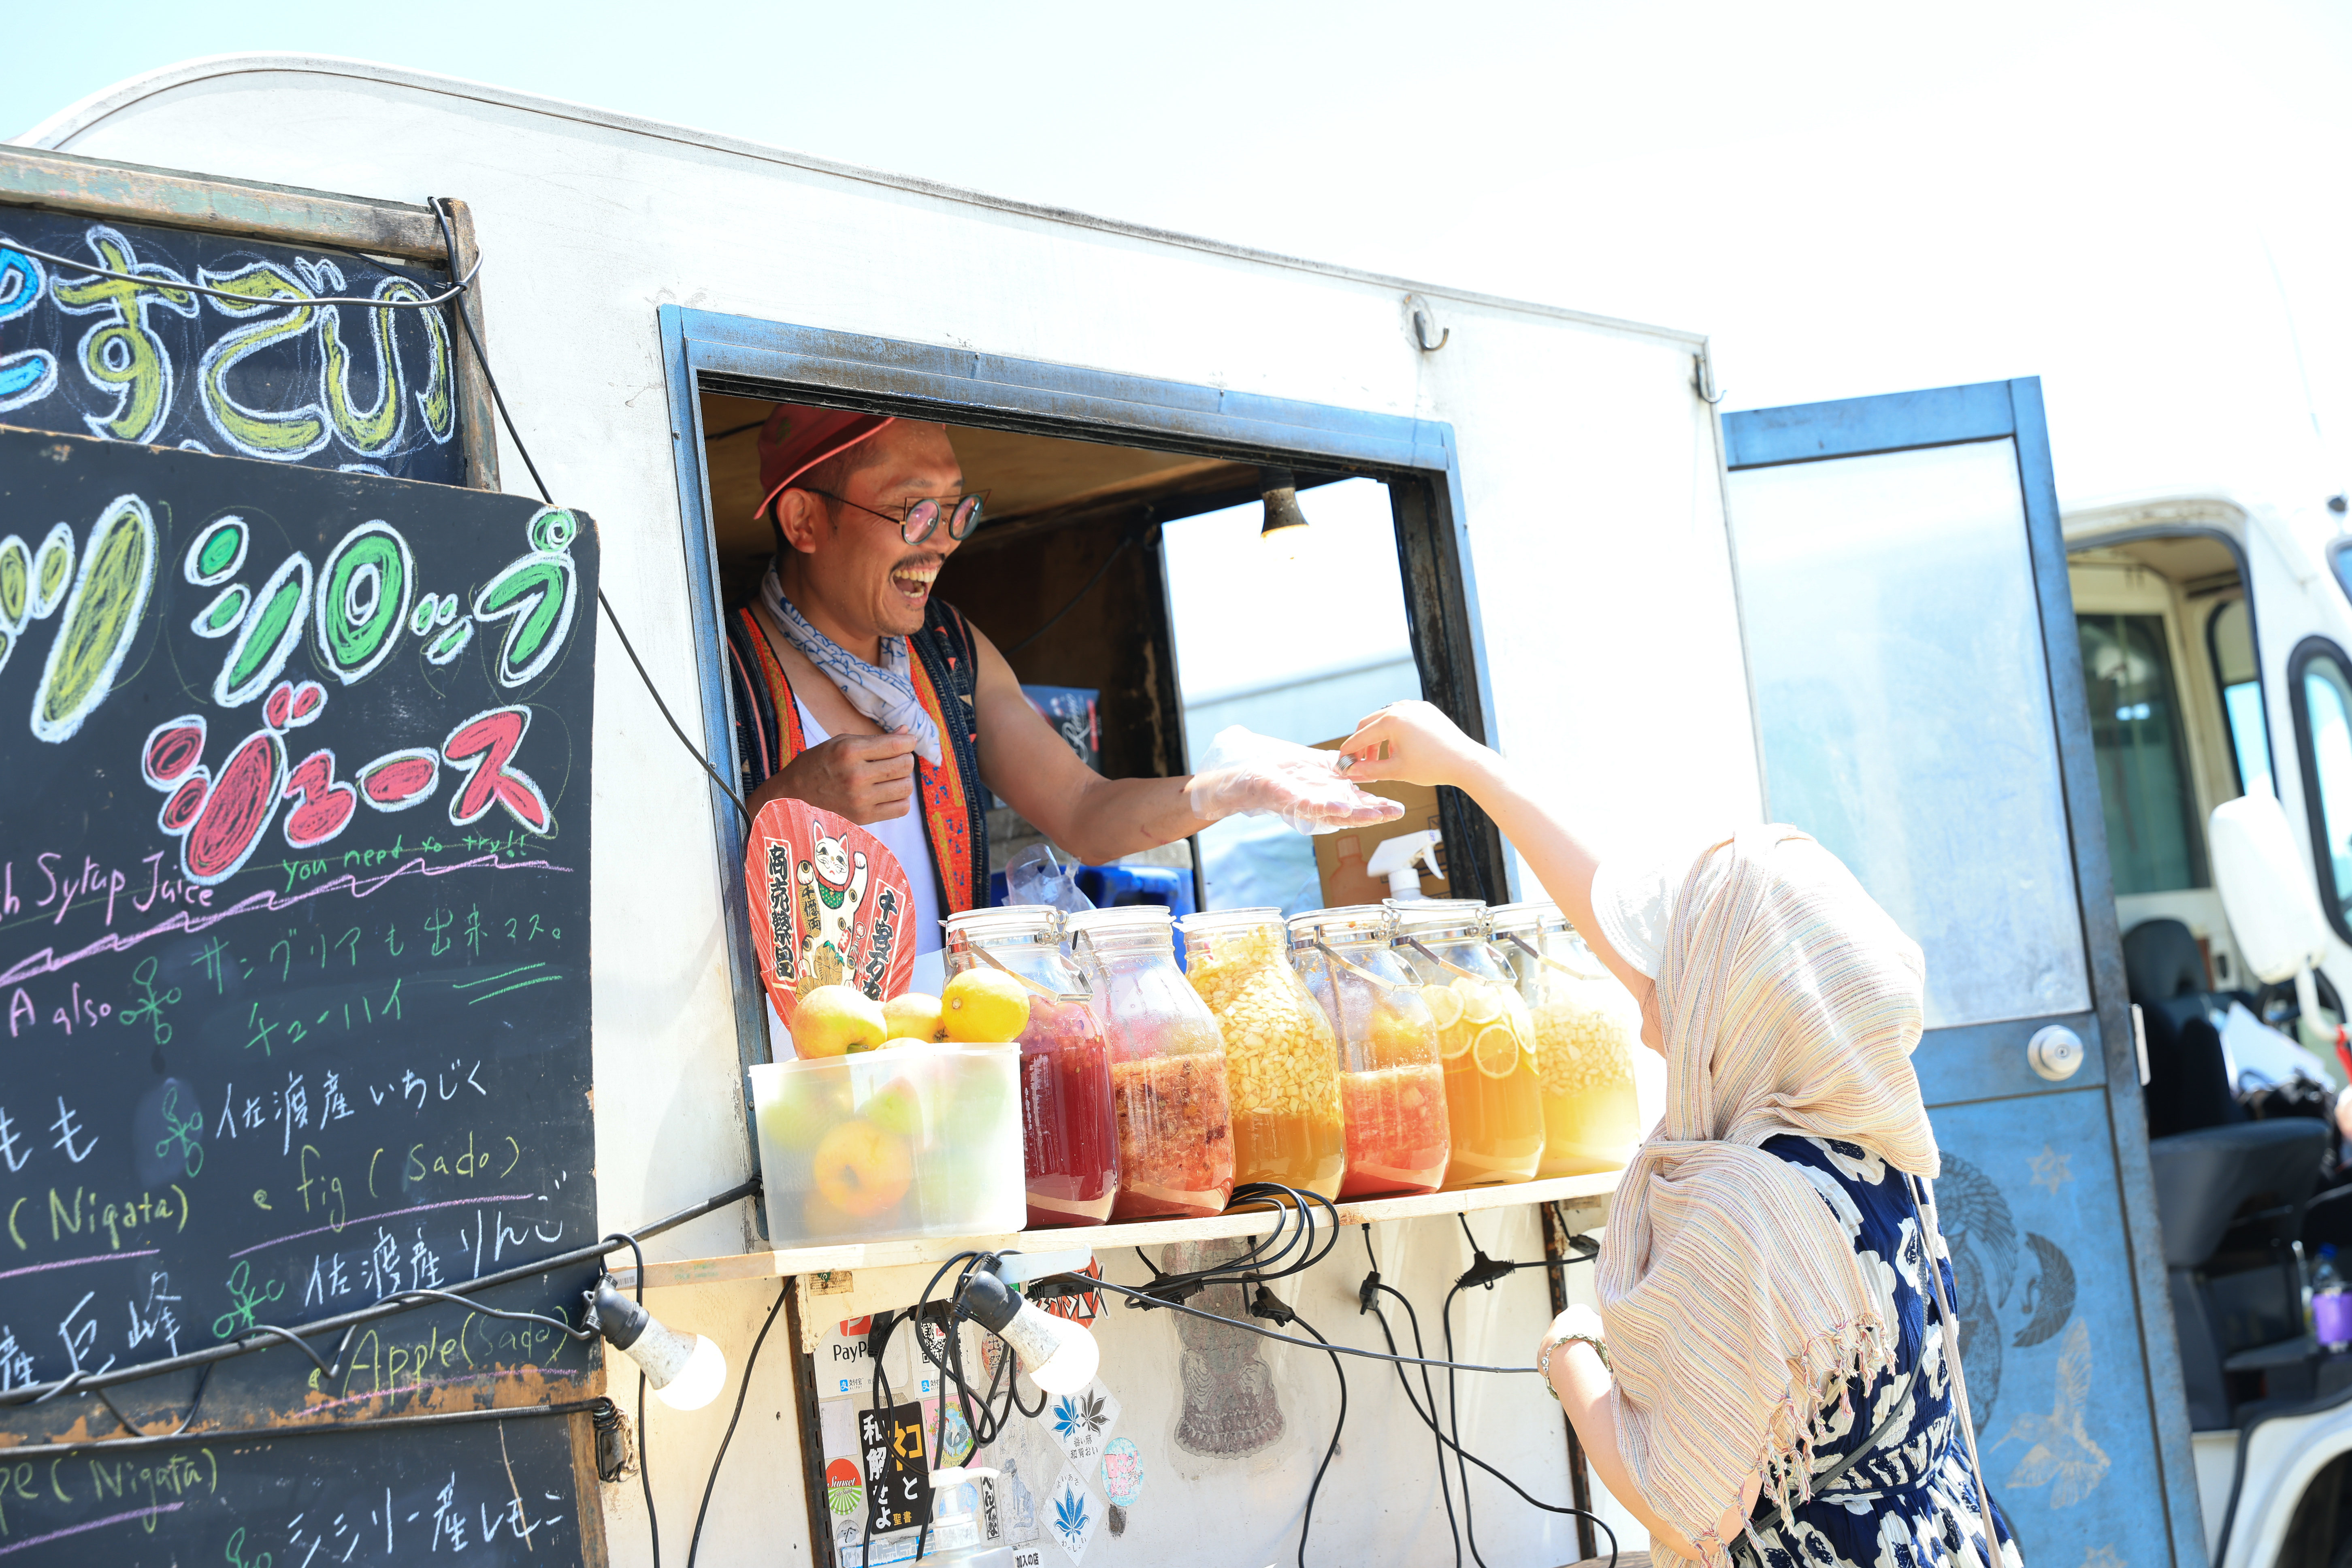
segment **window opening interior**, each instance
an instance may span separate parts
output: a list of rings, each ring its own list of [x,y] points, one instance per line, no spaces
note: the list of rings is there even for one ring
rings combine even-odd
[[[2121,895],[2207,886],[2200,817],[2191,785],[2187,738],[2162,616],[2083,613],[2076,617],[2115,889]]]
[[[1215,735],[1230,725],[1310,745],[1344,739],[1359,720],[1384,704],[1423,695],[1411,644],[1388,486],[1360,477],[1324,487],[1303,500],[1310,526],[1260,541],[1261,508],[1251,504],[1184,519],[1164,530],[1188,750],[1196,765],[1209,755]],[[1215,824],[1199,836],[1207,908],[1279,906],[1288,914],[1326,904],[1315,843],[1269,817],[1240,817]]]
[[[2267,730],[2252,634],[2252,617],[2244,598],[2229,599],[2212,611],[2207,624],[2207,643],[2217,685],[2221,691],[2231,740],[2232,763],[2241,794],[2277,793],[2271,771]]]
[[[1063,436],[949,424],[966,491],[988,491],[984,520],[941,568],[936,596],[961,610],[1005,657],[1032,699],[1089,763],[1108,777],[1183,774],[1198,765],[1215,732],[1229,723],[1308,744],[1336,740],[1371,707],[1422,692],[1410,636],[1390,487],[1377,479],[1294,468],[1308,528],[1260,540],[1259,463]],[[722,613],[751,601],[775,544],[770,526],[760,520],[759,439],[774,402],[707,388],[700,395],[711,532]],[[1243,817],[1202,837],[1124,858],[1119,865],[1180,871],[1189,906],[1265,902],[1294,909],[1319,905],[1313,846],[1270,819]],[[1006,863],[1042,836],[993,795],[987,815],[996,900]],[[1114,901],[1164,900],[1164,878],[1140,889],[1108,878]]]

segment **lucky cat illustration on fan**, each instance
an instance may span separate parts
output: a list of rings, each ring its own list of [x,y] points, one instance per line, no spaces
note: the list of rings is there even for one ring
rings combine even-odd
[[[802,949],[797,986],[802,993],[819,985],[856,982],[851,967],[859,913],[868,885],[868,858],[863,851],[850,852],[837,837],[818,837],[809,858],[799,862],[796,873],[802,908]]]

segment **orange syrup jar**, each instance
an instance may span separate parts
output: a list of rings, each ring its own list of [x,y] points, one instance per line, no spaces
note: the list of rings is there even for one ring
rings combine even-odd
[[[1437,1188],[1446,1173],[1450,1139],[1436,1026],[1420,994],[1420,983],[1391,951],[1395,918],[1381,905],[1360,905],[1311,911],[1290,921],[1291,963],[1334,1026],[1340,1055],[1340,1084],[1348,1163],[1339,1194],[1342,1199],[1431,1192]]]
[[[1518,989],[1517,974],[1487,941],[1486,907],[1477,900],[1390,900],[1397,923],[1393,952],[1423,984],[1422,997],[1436,1027],[1449,1122],[1450,1157],[1443,1186],[1448,1190],[1531,1179],[1541,1163],[1545,1141],[1538,1057],[1532,1016]]]
[[[1496,946],[1512,963],[1534,1017],[1547,1142],[1538,1175],[1547,1178],[1623,1169],[1643,1135],[1631,1054],[1640,1044],[1641,1013],[1635,999],[1596,957],[1553,902],[1545,900],[1497,907],[1491,917]]]
[[[1181,919],[1187,977],[1218,1022],[1224,1044],[1234,1152],[1234,1183],[1271,1182],[1332,1198],[1339,1194],[1347,1158],[1337,1043],[1329,1020],[1288,963],[1286,933],[1279,909],[1259,908],[1192,913]]]

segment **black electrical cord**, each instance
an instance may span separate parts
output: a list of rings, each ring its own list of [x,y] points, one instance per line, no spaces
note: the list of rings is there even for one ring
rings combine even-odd
[[[1417,1356],[1425,1353],[1417,1323],[1417,1316],[1408,1298],[1381,1283],[1371,1237],[1371,1227],[1368,1223],[1361,1231],[1370,1270],[1359,1291],[1360,1314],[1369,1311],[1377,1319],[1391,1354],[1397,1352],[1397,1344],[1373,1298],[1376,1291],[1387,1291],[1403,1304],[1412,1322]],[[1460,1568],[1462,1551],[1461,1531],[1454,1510],[1443,1438],[1429,1415],[1422,1415],[1436,1438],[1436,1471],[1441,1486],[1441,1494],[1454,1547],[1455,1568]],[[1412,1384],[1402,1363],[1393,1367],[1407,1400],[1421,1415],[1421,1406],[1413,1401]],[[1434,1412],[1435,1401],[1428,1367],[1423,1366],[1421,1374],[1429,1409]]]
[[[713,1462],[690,1539],[687,1568],[693,1568],[698,1550],[699,1539],[721,1466],[744,1407],[751,1380],[751,1374],[764,1341],[775,1321],[793,1284],[787,1279],[780,1281],[780,1289],[742,1368],[738,1398]]]
[[[646,1375],[641,1366],[637,1394],[636,1423],[639,1454],[639,1471],[646,1505],[653,1568],[659,1568],[660,1553],[657,1521],[650,1485],[648,1439],[645,1417],[645,1404],[647,1383]],[[635,1302],[642,1308],[646,1273],[641,1248],[635,1236],[627,1236],[627,1240],[635,1260]]]
[[[1023,650],[1050,630],[1093,591],[1120,555],[1142,535],[1143,530],[1136,530],[1128,533],[1111,552],[1087,583],[1046,621],[1027,636],[1003,651],[1007,659]]]
[[[1419,1402],[1412,1399],[1409,1384],[1406,1387],[1408,1403],[1423,1424],[1430,1428],[1439,1446],[1442,1468],[1444,1451],[1448,1448],[1502,1482],[1528,1504],[1544,1511],[1588,1518],[1609,1536],[1611,1544],[1610,1568],[1615,1568],[1618,1550],[1612,1529],[1597,1513],[1568,1505],[1554,1505],[1536,1499],[1505,1474],[1447,1437],[1431,1413],[1424,1411]],[[1412,1319],[1418,1346],[1417,1319],[1408,1300],[1391,1288],[1382,1285],[1376,1287],[1381,1292],[1395,1296]],[[1385,1319],[1375,1308],[1371,1310],[1392,1350],[1395,1342]],[[1431,1412],[1434,1409],[1433,1391],[1430,1400]]]
[[[1089,1288],[1108,1290],[1135,1300],[1130,1303],[1151,1310],[1165,1309],[1233,1327],[1280,1342],[1377,1361],[1444,1368],[1453,1371],[1534,1375],[1535,1369],[1531,1366],[1503,1366],[1408,1357],[1349,1346],[1316,1342],[1264,1330],[1218,1313],[1200,1310],[1152,1296],[1150,1292],[1118,1285],[1108,1280],[1089,1281]]]
[[[598,602],[612,623],[637,675],[677,740],[749,823],[751,814],[740,794],[718,773],[701,751],[691,742],[656,687],[600,584],[597,591]],[[454,311],[480,366],[499,416],[545,503],[553,506],[552,496],[524,445],[492,371],[488,358],[461,301]],[[442,227],[448,254],[450,276],[458,277],[458,257],[455,231],[445,205],[446,198],[433,197],[430,204]],[[462,280],[450,293],[460,293],[467,285]]]
[[[1342,1225],[1335,1205],[1321,1194],[1272,1183],[1249,1183],[1234,1189],[1224,1213],[1272,1209],[1277,1220],[1273,1230],[1255,1239],[1240,1254],[1201,1269],[1164,1274],[1139,1247],[1136,1254],[1154,1278],[1139,1300],[1129,1300],[1129,1307],[1173,1306],[1213,1284],[1264,1282],[1301,1272],[1322,1261],[1336,1247]],[[1314,1209],[1317,1205],[1330,1217],[1330,1233],[1318,1251]]]
[[[1303,1511],[1297,1559],[1297,1568],[1305,1568],[1305,1555],[1314,1504],[1328,1467],[1339,1450],[1348,1409],[1348,1394],[1343,1365],[1336,1352],[1330,1356],[1339,1384],[1339,1405],[1331,1440],[1310,1484]],[[1333,1349],[1327,1338],[1293,1308],[1276,1299],[1263,1283],[1249,1308],[1250,1313],[1284,1325],[1294,1321],[1323,1345],[1327,1352]]]

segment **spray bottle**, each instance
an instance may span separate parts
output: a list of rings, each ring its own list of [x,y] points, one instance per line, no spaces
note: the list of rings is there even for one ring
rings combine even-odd
[[[1421,866],[1433,877],[1442,876],[1434,854],[1443,838],[1438,830],[1425,830],[1392,837],[1376,847],[1366,866],[1366,874],[1375,879],[1384,878],[1389,881],[1391,900],[1420,900],[1425,897],[1420,886]]]

